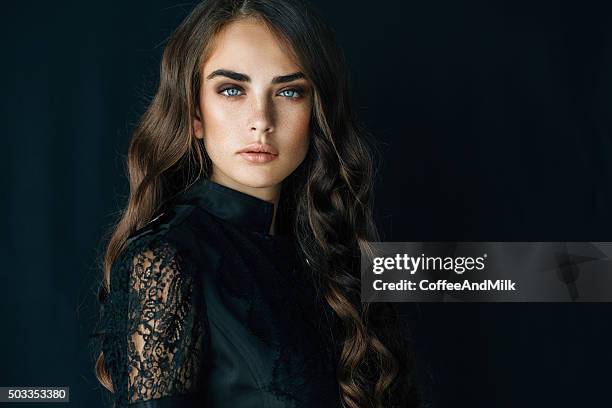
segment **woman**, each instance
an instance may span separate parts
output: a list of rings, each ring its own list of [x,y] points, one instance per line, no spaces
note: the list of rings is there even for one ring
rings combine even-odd
[[[413,397],[406,350],[390,305],[360,303],[359,249],[377,237],[371,215],[371,159],[350,106],[346,66],[331,31],[311,8],[297,0],[212,0],[199,3],[171,36],[164,50],[158,91],[133,134],[127,157],[131,196],[108,244],[101,292],[103,341],[95,370],[100,381],[110,392],[115,406],[172,407],[357,407],[408,406]]]

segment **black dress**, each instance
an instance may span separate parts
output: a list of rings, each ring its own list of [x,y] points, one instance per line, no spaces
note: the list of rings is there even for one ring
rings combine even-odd
[[[104,364],[112,379],[114,391],[110,397],[114,406],[159,407],[340,407],[336,371],[338,349],[337,324],[297,255],[295,243],[289,234],[269,235],[273,212],[273,204],[202,178],[179,196],[159,217],[129,237],[126,248],[112,266],[110,293],[103,303],[102,316]]]

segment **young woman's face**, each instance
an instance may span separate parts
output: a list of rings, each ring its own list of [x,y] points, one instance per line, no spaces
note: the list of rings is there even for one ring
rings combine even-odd
[[[263,198],[273,198],[283,180],[292,173],[303,160],[307,152],[309,144],[309,125],[312,102],[312,93],[309,81],[300,74],[300,70],[290,55],[267,27],[255,19],[243,19],[227,26],[216,38],[212,53],[202,67],[199,101],[201,119],[194,119],[195,137],[203,138],[205,147],[213,165],[211,180]],[[259,148],[272,152],[266,153],[247,153]]]

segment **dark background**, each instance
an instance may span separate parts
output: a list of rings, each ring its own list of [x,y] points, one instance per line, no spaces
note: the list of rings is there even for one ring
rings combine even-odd
[[[355,107],[379,144],[382,159],[377,184],[376,213],[385,241],[457,240],[612,241],[612,132],[609,112],[612,106],[612,9],[603,2],[513,1],[467,1],[441,0],[434,2],[314,2],[336,31],[350,63]],[[192,6],[168,1],[124,2],[13,2],[1,11],[1,62],[0,70],[3,195],[2,204],[2,334],[0,342],[0,386],[70,386],[72,406],[101,407],[103,393],[93,373],[94,356],[87,340],[97,318],[96,290],[100,278],[99,261],[105,236],[128,192],[123,163],[130,132],[154,92],[163,42]],[[432,400],[431,407],[565,407],[610,406],[609,379],[612,357],[612,307],[608,304],[449,304],[402,305],[412,325],[419,364],[419,376]]]

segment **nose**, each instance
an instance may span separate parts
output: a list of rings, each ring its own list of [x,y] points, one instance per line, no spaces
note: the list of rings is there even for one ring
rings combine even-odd
[[[250,122],[250,131],[258,136],[274,132],[273,119],[273,110],[272,105],[269,101],[265,100],[261,100],[257,102],[253,108],[252,116]]]

